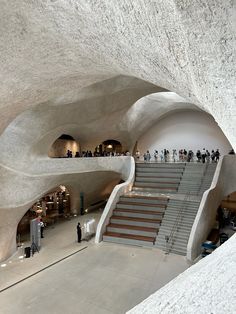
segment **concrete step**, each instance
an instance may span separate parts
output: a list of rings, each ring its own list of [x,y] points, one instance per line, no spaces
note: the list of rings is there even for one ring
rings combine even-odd
[[[163,183],[157,182],[145,182],[141,181],[139,182],[135,181],[134,184],[135,187],[147,187],[163,189],[171,189],[176,190],[178,187],[178,183],[174,182],[173,183],[169,182],[161,182]]]
[[[174,220],[174,221],[179,217],[178,214],[173,213],[173,214],[170,213],[166,213],[164,217],[163,216],[163,221],[165,221]],[[196,215],[194,214],[195,215],[188,214],[184,214],[184,216],[185,220],[183,221],[191,221],[191,222],[195,220]]]
[[[156,168],[139,167],[138,169],[137,167],[137,172],[139,173],[143,172],[148,173],[153,173],[161,175],[166,174],[170,175],[175,174],[182,175],[183,171],[182,169],[172,169],[158,168],[154,169]]]
[[[151,237],[156,237],[158,230],[159,229],[146,227],[134,226],[130,226],[119,224],[109,224],[107,227],[107,232],[113,232],[121,234],[128,234]]]
[[[111,232],[106,232],[103,236],[103,241],[111,242],[116,243],[125,244],[142,246],[146,246],[153,247],[155,239],[154,237],[147,237],[134,235],[126,234],[122,234]]]
[[[180,208],[184,206],[186,208],[197,208],[199,206],[199,202],[187,202],[183,200],[177,201],[173,200],[170,200],[168,204],[168,208],[171,207],[176,208]]]
[[[145,211],[139,210],[134,210],[120,209],[116,209],[113,211],[113,215],[115,216],[132,217],[139,218],[156,219],[162,219],[163,215],[163,213],[159,212],[147,211],[146,209]]]
[[[189,237],[184,237],[186,238],[174,238],[173,243],[174,245],[175,243],[178,247],[178,243],[180,245],[187,246],[188,241]],[[157,236],[157,240],[159,244],[160,243],[165,244],[166,242],[165,237],[159,236],[161,237]]]
[[[191,229],[192,225],[194,221],[192,218],[192,220],[190,219],[185,219],[180,222],[178,226],[180,227],[178,228],[185,228],[187,230]],[[176,219],[169,218],[167,219],[163,219],[161,224],[162,228],[167,227],[173,228],[171,226],[177,225],[176,224]]]
[[[190,206],[182,205],[184,206],[175,205],[171,205],[169,206],[168,207],[168,208],[166,212],[167,213],[171,212],[172,213],[179,213],[180,210],[185,213],[189,213],[196,214],[198,210],[198,206],[196,207],[195,205],[194,207]]]
[[[152,188],[148,187],[139,187],[133,186],[132,190],[134,191],[141,192],[155,193],[168,194],[172,194],[177,193],[177,190],[169,189]]]
[[[172,224],[161,224],[161,226],[159,230],[160,230],[159,233],[162,234],[163,234],[163,233],[168,235],[169,234],[170,234],[172,229],[174,225]],[[182,226],[178,228],[178,232],[186,235],[187,234],[191,232],[191,230],[192,226]]]
[[[113,216],[112,216],[110,219],[110,221],[111,223],[127,225],[136,226],[141,226],[155,228],[159,228],[161,220],[155,219],[134,218],[132,217]]]
[[[187,239],[188,241],[189,236],[186,234],[180,233],[176,233],[178,234],[175,234],[176,239],[185,240]],[[164,241],[165,243],[165,236],[170,236],[170,233],[163,233],[159,232],[157,236],[157,237],[160,241]]]
[[[187,212],[194,214],[196,214],[198,210],[198,206],[193,206],[193,207],[189,205],[185,205],[181,206],[173,204],[174,205],[168,205],[167,208],[166,213],[172,212],[173,213],[178,213],[181,209],[184,212],[189,213]]]
[[[180,180],[175,179],[177,178],[169,178],[163,177],[163,178],[151,176],[152,177],[144,176],[136,176],[135,181],[136,182],[154,182],[162,184],[162,183],[167,184],[167,183],[174,184],[179,184],[179,182]]]
[[[144,210],[155,211],[164,212],[166,207],[166,206],[161,204],[155,205],[157,204],[142,204],[134,203],[122,202],[118,202],[116,206],[117,209],[131,209],[136,210],[136,209],[140,210]]]
[[[141,167],[153,168],[170,169],[183,169],[185,168],[185,164],[183,163],[184,164],[178,163],[136,163],[136,168],[143,168]]]
[[[168,202],[168,198],[158,197],[151,197],[139,196],[136,195],[132,196],[124,196],[120,197],[119,202],[137,203],[154,204],[159,204],[166,205]]]
[[[182,176],[182,173],[178,174],[179,173],[163,173],[159,174],[155,172],[145,172],[136,170],[136,177],[153,177],[163,179],[175,179],[180,180]]]

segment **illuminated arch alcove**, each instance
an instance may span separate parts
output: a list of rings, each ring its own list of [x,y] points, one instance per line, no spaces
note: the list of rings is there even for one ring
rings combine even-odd
[[[113,155],[120,154],[118,155],[122,154],[122,144],[118,141],[113,139],[109,139],[104,141],[100,144],[101,145],[96,146],[95,150],[95,154],[99,156],[105,155],[108,154],[115,154]]]
[[[54,142],[49,151],[48,156],[52,158],[57,158],[68,157],[68,151],[72,152],[72,157],[74,157],[79,150],[80,149],[79,144],[72,136],[65,134],[63,134]]]
[[[70,193],[66,186],[61,185],[46,194],[34,203],[24,215],[18,224],[17,231],[17,240],[18,246],[22,241],[29,240],[30,227],[30,223],[32,219],[39,218],[37,219],[42,219],[45,224],[49,226],[54,225],[56,222],[68,219],[73,215],[70,208]]]

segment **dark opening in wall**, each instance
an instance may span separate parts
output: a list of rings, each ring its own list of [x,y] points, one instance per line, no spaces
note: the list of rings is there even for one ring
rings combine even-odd
[[[71,136],[66,134],[62,134],[58,139],[69,140],[73,140],[75,139]]]
[[[79,145],[75,139],[70,135],[66,134],[63,134],[59,137],[58,137],[52,145],[48,154],[49,157],[55,158],[64,157],[68,157],[68,151],[70,151],[73,158],[76,154],[76,152],[79,152]]]

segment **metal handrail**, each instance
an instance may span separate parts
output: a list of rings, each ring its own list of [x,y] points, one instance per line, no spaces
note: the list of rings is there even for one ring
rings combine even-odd
[[[166,250],[165,254],[169,254],[171,249],[173,245],[175,232],[176,232],[179,224],[182,220],[183,216],[182,214],[183,214],[187,206],[186,202],[190,195],[190,192],[188,192],[185,196],[185,197],[182,204],[181,208],[178,213],[172,228],[170,234],[166,236],[165,235],[166,245]],[[168,244],[170,244],[169,247],[168,249]]]
[[[208,169],[209,163],[207,163],[204,171],[203,174],[199,187],[197,194],[198,196],[200,193],[200,191],[205,177]]]

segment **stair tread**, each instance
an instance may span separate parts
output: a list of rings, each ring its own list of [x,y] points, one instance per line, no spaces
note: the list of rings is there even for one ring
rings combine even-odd
[[[160,189],[167,190],[165,189],[169,190],[173,190],[177,191],[177,189],[173,187],[161,187],[163,186],[158,187],[145,185],[140,185],[138,186],[134,184],[134,187],[143,188],[149,188],[156,189],[154,188]]]
[[[141,199],[139,198],[143,199],[144,197],[144,199],[159,200],[166,200],[167,202],[168,198],[166,197],[155,197],[144,195],[140,195],[134,194],[136,195],[124,195],[120,197],[123,198],[134,198],[139,199],[137,198]]]
[[[160,223],[161,221],[161,219],[153,219],[133,217],[117,216],[112,216],[111,219],[126,220],[132,221],[143,222],[156,223]]]
[[[116,204],[118,205],[119,204],[126,205],[130,205],[134,206],[136,205],[141,206],[156,207],[161,207],[165,208],[166,206],[166,204],[155,204],[145,203],[129,202],[124,201],[120,201]]]
[[[104,236],[116,237],[120,238],[124,238],[136,240],[151,242],[154,242],[155,241],[155,237],[151,237],[138,235],[129,234],[125,234],[113,232],[109,232],[107,230],[104,234]]]
[[[144,231],[153,232],[157,232],[158,228],[147,227],[137,226],[124,225],[122,224],[111,223],[106,227],[117,228],[124,229],[137,230]]]
[[[140,182],[144,183],[148,183],[163,184],[179,184],[179,181],[173,181],[175,182],[171,181],[151,181],[153,182],[149,181],[143,181],[145,182],[141,181],[136,181],[134,182],[140,183]]]
[[[163,213],[164,212],[155,211],[143,210],[139,210],[135,209],[137,210],[129,209],[122,209],[124,208],[120,209],[116,208],[113,212],[127,212],[131,213],[144,214],[159,215],[162,215]]]

